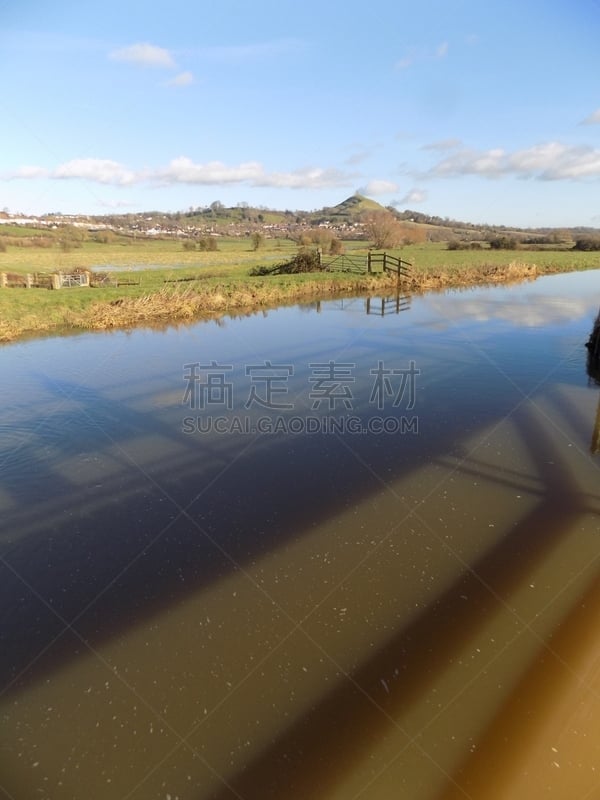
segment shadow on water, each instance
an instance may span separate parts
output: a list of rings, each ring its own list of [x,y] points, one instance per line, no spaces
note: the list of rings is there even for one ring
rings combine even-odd
[[[596,671],[590,673],[583,664],[590,651],[597,664],[597,624],[600,611],[600,586],[595,572],[573,610],[563,619],[552,637],[551,649],[542,648],[511,693],[508,700],[494,717],[479,738],[476,752],[468,756],[456,769],[452,780],[439,795],[438,800],[458,800],[466,793],[475,800],[506,797],[515,790],[511,783],[516,778],[529,778],[528,793],[537,779],[536,749],[547,728],[555,745],[560,737],[566,737],[567,743],[562,749],[544,747],[543,767],[550,760],[553,768],[559,768],[558,760],[569,759],[569,738],[575,741],[579,769],[578,776],[579,788],[570,787],[577,796],[591,797],[598,784],[594,767],[588,771],[582,768],[582,761],[589,757],[589,751],[583,757],[581,737],[587,738],[586,722],[593,718],[588,710],[579,721],[582,727],[565,726],[562,718],[558,726],[551,721],[555,710],[549,698],[560,699],[573,683],[597,700],[595,683]],[[588,342],[587,373],[592,384],[600,385],[600,313]],[[599,453],[600,432],[600,398],[590,448],[592,455]],[[571,720],[575,719],[580,709],[576,705],[570,709]],[[490,787],[490,775],[494,776],[493,787]],[[579,697],[576,702],[586,702]]]
[[[317,522],[336,516],[382,487],[334,436],[295,437],[273,436],[255,446],[248,437],[230,435],[218,440],[184,435],[154,410],[143,413],[79,385],[45,379],[45,389],[77,403],[54,417],[53,458],[75,461],[70,474],[54,469],[54,461],[44,461],[42,433],[18,449],[17,456],[35,476],[33,489],[21,479],[9,460],[4,466],[4,484],[15,500],[14,509],[4,514],[0,594],[4,633],[0,678],[4,687],[20,674],[11,691],[41,678],[72,655],[67,639],[59,637],[67,622],[95,646],[238,568],[301,536]],[[401,452],[390,448],[386,436],[374,436],[351,442],[374,471],[391,479],[429,462],[433,454],[422,449],[418,435],[403,437]],[[137,439],[149,433],[175,445],[158,459],[142,463],[134,448]],[[78,472],[85,469],[88,452],[97,452],[107,465],[107,473],[99,484],[78,483]],[[435,445],[441,453],[453,449],[455,433],[447,426],[441,426]],[[50,650],[22,676],[21,672],[57,637]]]
[[[582,496],[572,480],[569,469],[560,467],[560,455],[546,437],[533,412],[519,414],[518,425],[523,442],[530,447],[544,490],[535,509],[516,524],[507,535],[470,566],[450,588],[356,672],[318,706],[280,737],[269,750],[229,782],[236,795],[224,787],[218,800],[229,800],[238,795],[250,800],[262,798],[303,798],[326,794],[344,775],[348,767],[376,745],[412,705],[418,703],[465,645],[503,604],[512,592],[558,544],[570,525],[586,510],[598,511],[598,499]],[[459,788],[456,797],[464,795]]]

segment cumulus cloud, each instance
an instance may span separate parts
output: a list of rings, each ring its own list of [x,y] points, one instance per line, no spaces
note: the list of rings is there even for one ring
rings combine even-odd
[[[26,167],[1,175],[0,179],[45,177],[55,180],[72,180],[76,179],[117,186],[125,186],[143,183],[161,186],[180,184],[213,185],[244,184],[255,187],[265,187],[303,189],[336,188],[350,186],[357,176],[333,168],[309,167],[287,172],[267,172],[262,164],[256,161],[244,162],[238,165],[229,165],[219,161],[198,163],[187,157],[181,156],[174,159],[165,167],[135,171],[116,161],[96,158],[75,159],[62,164],[50,171],[39,167]]]
[[[360,194],[371,196],[375,196],[387,194],[398,191],[398,185],[395,183],[387,180],[377,179],[369,181],[369,182],[358,190]]]
[[[239,183],[255,180],[263,176],[264,172],[262,165],[257,162],[249,162],[243,163],[238,166],[229,166],[219,161],[213,161],[203,164],[194,163],[191,159],[182,156],[172,160],[166,168],[158,170],[152,177],[156,178],[162,183],[183,183],[212,185],[216,184]]]
[[[409,191],[399,200],[394,203],[394,205],[399,205],[416,204],[421,203],[426,201],[428,195],[426,191],[415,187]]]
[[[165,83],[167,86],[182,87],[190,85],[194,82],[194,78],[192,73],[188,71],[180,73]]]
[[[171,69],[176,67],[176,63],[171,54],[167,49],[147,43],[138,43],[112,51],[108,56],[112,60],[132,63],[144,67],[154,67]]]
[[[252,185],[264,187],[305,189],[306,188],[318,189],[323,188],[332,188],[349,186],[355,176],[332,168],[304,168],[291,172],[278,172],[266,174],[260,179],[254,181]]]
[[[299,169],[291,172],[267,172],[262,164],[254,160],[231,166],[219,161],[213,161],[205,163],[196,163],[187,157],[175,158],[166,168],[147,175],[149,179],[163,184],[176,183],[185,183],[205,185],[244,183],[257,187],[292,188],[325,188],[349,185],[352,176],[338,170],[315,167]]]
[[[111,160],[89,158],[87,159],[75,159],[58,166],[50,175],[56,179],[83,179],[104,184],[123,185],[131,184],[137,180],[136,174],[119,163]]]
[[[582,121],[582,124],[587,125],[600,124],[600,109],[598,109],[592,113]]]
[[[545,180],[578,180],[600,177],[600,150],[587,145],[569,145],[558,142],[547,142],[510,153],[501,148],[482,150],[464,148],[443,159],[431,168],[427,174],[431,177],[458,177],[468,175],[475,175],[488,178],[511,176],[521,178]]]

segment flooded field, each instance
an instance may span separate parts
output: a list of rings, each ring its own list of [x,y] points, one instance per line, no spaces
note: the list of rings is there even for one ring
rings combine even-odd
[[[594,453],[600,388],[587,374],[585,345],[600,303],[600,271],[546,277],[520,285],[404,297],[329,301],[163,331],[143,330],[40,340],[0,348],[3,402],[0,411],[0,797],[12,800],[307,800],[449,800],[591,799],[600,794],[600,457]]]

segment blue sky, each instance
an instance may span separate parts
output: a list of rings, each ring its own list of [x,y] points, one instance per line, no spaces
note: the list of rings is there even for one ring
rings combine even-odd
[[[0,208],[31,214],[51,212],[96,214],[149,210],[176,211],[219,202],[308,211],[337,203],[358,190],[385,205],[480,223],[532,226],[600,226],[600,0],[511,0],[501,3],[466,0],[372,0],[368,3],[307,0],[231,0],[184,2],[177,0],[156,6],[136,0],[96,3],[36,0],[0,1],[0,61],[4,85],[0,97]]]

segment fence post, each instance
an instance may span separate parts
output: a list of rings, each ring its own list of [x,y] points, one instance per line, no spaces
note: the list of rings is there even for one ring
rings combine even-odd
[[[372,270],[371,259],[371,251],[369,248],[368,255],[367,268],[368,274],[371,274]]]
[[[33,275],[27,272],[26,277],[26,288],[32,288],[33,282]]]
[[[4,272],[0,272],[0,288],[6,288],[7,284],[7,274]]]
[[[59,273],[55,273],[51,275],[51,288],[57,290],[61,288],[61,278]]]

